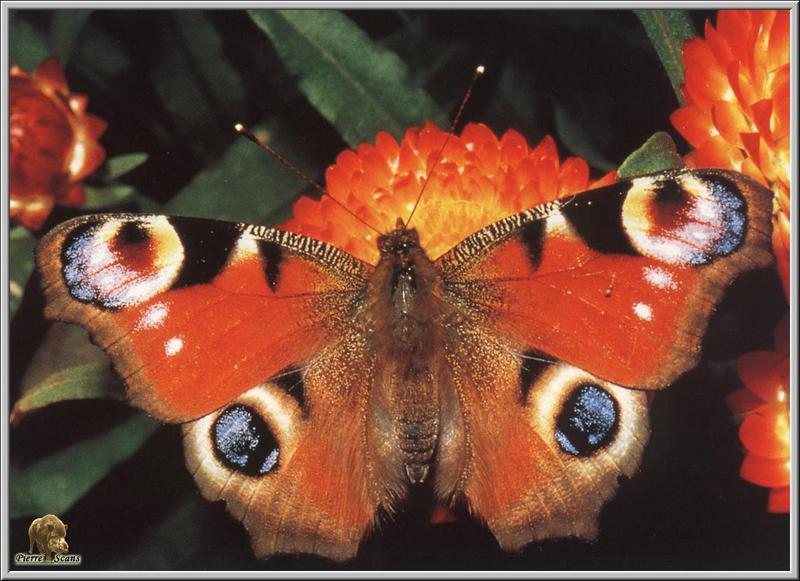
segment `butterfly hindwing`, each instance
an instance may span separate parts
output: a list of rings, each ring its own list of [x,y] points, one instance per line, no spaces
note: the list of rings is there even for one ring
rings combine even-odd
[[[187,468],[194,476],[203,495],[210,500],[225,500],[228,509],[248,530],[255,555],[261,557],[279,553],[313,553],[339,560],[353,557],[373,520],[382,495],[371,475],[372,467],[365,430],[370,371],[374,363],[367,357],[359,333],[349,333],[320,352],[307,367],[254,387],[212,414],[183,426]]]
[[[348,314],[361,299],[369,267],[330,246],[296,235],[261,227],[201,219],[138,215],[104,215],[79,218],[66,222],[47,235],[38,248],[37,257],[48,302],[46,313],[49,317],[82,324],[106,352],[129,386],[130,399],[160,420],[173,422],[193,420],[227,403],[245,391],[291,366],[300,366],[342,333]]]
[[[632,476],[637,469],[649,435],[646,392],[621,388],[563,362],[543,360],[534,354],[512,354],[502,343],[474,328],[463,330],[461,347],[450,362],[464,417],[464,461],[459,480],[452,485],[453,498],[465,498],[470,511],[483,519],[505,550],[516,550],[533,541],[572,536],[593,539],[597,535],[600,509],[615,494],[619,476]]]

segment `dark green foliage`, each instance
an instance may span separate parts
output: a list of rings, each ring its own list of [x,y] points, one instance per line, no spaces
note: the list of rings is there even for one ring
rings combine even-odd
[[[309,101],[339,132],[352,148],[363,142],[372,140],[379,131],[387,131],[400,138],[407,127],[419,125],[427,119],[442,124],[447,124],[447,118],[428,95],[409,81],[406,65],[392,52],[372,42],[366,34],[344,15],[335,11],[269,10],[250,10],[249,14],[257,25],[266,32],[291,73],[298,75],[298,86]]]
[[[619,167],[617,173],[618,178],[623,179],[633,178],[638,176],[681,167],[685,165],[678,154],[674,141],[666,132],[657,132],[652,136],[639,148],[629,156],[625,160]]]
[[[682,43],[695,35],[695,29],[687,12],[680,10],[669,10],[639,9],[634,11],[642,23],[665,69],[679,101],[683,104],[683,98],[680,92],[680,87],[684,79],[682,56]]]

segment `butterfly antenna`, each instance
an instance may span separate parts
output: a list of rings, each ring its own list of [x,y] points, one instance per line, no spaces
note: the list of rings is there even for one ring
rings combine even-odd
[[[351,210],[344,204],[331,195],[328,191],[304,173],[296,166],[284,157],[273,148],[258,138],[241,123],[237,123],[234,127],[236,132],[255,144],[275,158],[280,163],[289,170],[324,196],[326,196],[352,216],[380,236],[381,232]]]
[[[471,96],[475,84],[478,78],[485,73],[485,67],[482,65],[478,65],[475,70],[472,79],[455,115],[449,129],[447,136],[438,153],[433,165],[427,175],[407,221],[405,226],[408,226],[413,218],[421,200],[424,192],[438,164],[442,158],[445,149],[460,119],[464,109]]]
[[[517,355],[522,359],[525,360],[533,361],[541,363],[550,364],[556,363],[556,359],[550,359],[533,355],[529,355],[522,353]]]

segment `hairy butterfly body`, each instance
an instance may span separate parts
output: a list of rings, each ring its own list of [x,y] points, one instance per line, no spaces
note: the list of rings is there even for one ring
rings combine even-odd
[[[305,551],[343,560],[354,556],[380,509],[392,514],[414,486],[430,486],[442,503],[465,502],[473,514],[484,520],[505,549],[516,549],[534,540],[565,536],[595,537],[600,509],[614,493],[619,476],[634,474],[649,434],[646,390],[664,388],[696,363],[707,320],[726,286],[741,272],[769,265],[772,193],[740,174],[715,170],[676,170],[623,182],[550,203],[505,218],[478,231],[440,257],[428,256],[415,229],[399,224],[378,240],[379,260],[372,266],[324,242],[271,228],[207,220],[150,215],[96,215],[67,221],[45,237],[36,253],[51,317],[84,325],[111,357],[135,404],[162,421],[183,423],[187,465],[206,499],[224,499],[231,513],[246,525],[257,556]]]

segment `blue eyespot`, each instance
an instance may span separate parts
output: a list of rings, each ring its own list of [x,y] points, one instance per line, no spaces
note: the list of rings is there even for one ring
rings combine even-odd
[[[557,442],[563,451],[573,456],[589,456],[611,440],[616,430],[619,417],[617,403],[610,394],[596,385],[584,384],[577,387],[567,398],[557,419],[555,437]]]
[[[279,446],[275,436],[255,410],[245,405],[236,404],[225,409],[218,417],[212,426],[212,435],[215,452],[219,460],[229,468],[251,476],[264,475],[276,469],[279,458]]]

